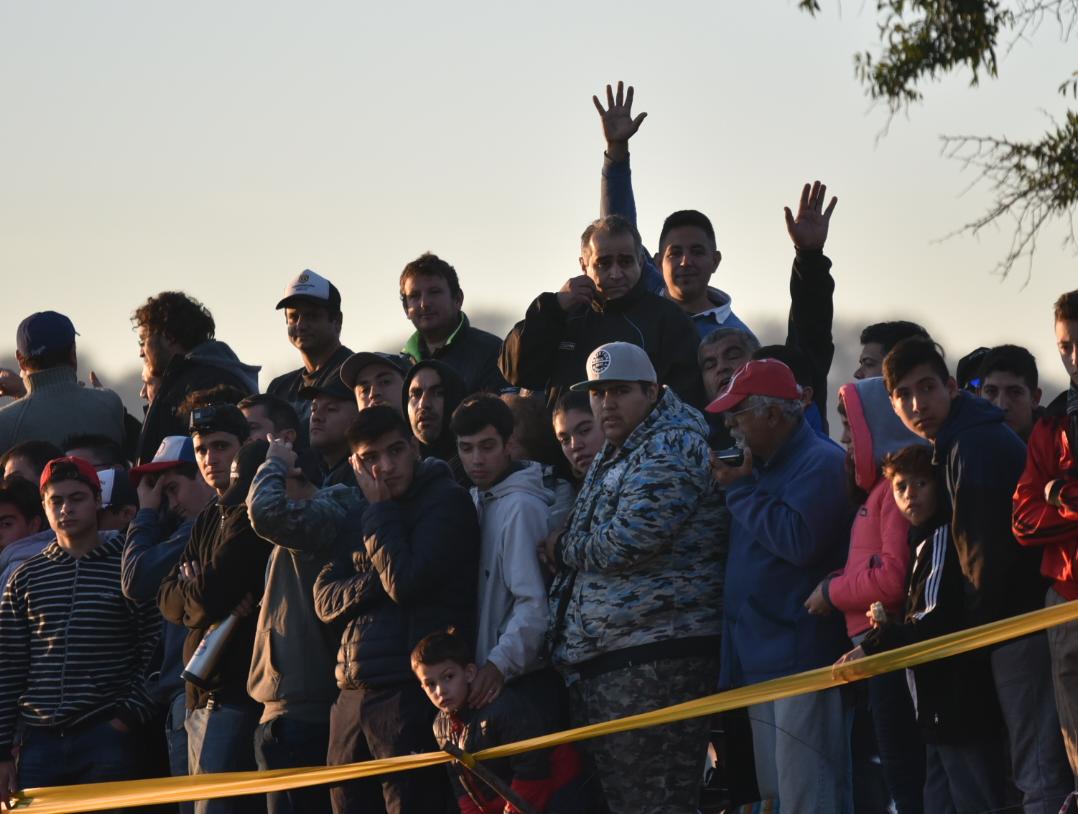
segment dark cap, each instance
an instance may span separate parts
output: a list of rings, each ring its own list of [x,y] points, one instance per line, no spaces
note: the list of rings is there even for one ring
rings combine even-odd
[[[988,347],[979,347],[959,360],[956,369],[956,378],[960,389],[975,391],[979,388],[981,383],[980,374],[980,368],[989,351]]]
[[[242,442],[246,441],[250,434],[249,425],[246,418],[240,409],[233,404],[223,403],[219,403],[193,409],[190,414],[189,429],[190,434],[207,434],[217,432],[225,432],[233,434]]]
[[[345,401],[354,401],[354,395],[352,390],[344,385],[339,376],[335,377],[331,376],[324,382],[320,384],[309,384],[299,390],[298,394],[301,399],[312,400],[318,397],[330,397]]]
[[[373,364],[379,364],[387,366],[399,372],[402,377],[406,374],[409,365],[401,355],[379,352],[360,352],[352,355],[343,363],[340,369],[340,378],[343,384],[351,390],[355,387],[356,380],[363,369]]]
[[[235,456],[231,467],[230,484],[219,499],[219,504],[223,506],[237,506],[245,502],[256,473],[261,464],[265,461],[269,446],[269,442],[263,439],[252,441],[243,445]]]
[[[277,310],[305,303],[324,306],[335,312],[340,310],[341,297],[337,288],[325,278],[310,270],[305,270],[288,283],[283,297],[276,306]]]
[[[43,469],[39,484],[42,493],[50,482],[65,480],[77,480],[89,486],[94,493],[101,494],[101,483],[96,471],[91,463],[82,458],[74,456],[65,456],[49,461]]]
[[[54,311],[45,311],[35,313],[25,318],[19,325],[17,329],[16,344],[19,354],[25,358],[33,358],[69,348],[73,345],[77,334],[70,319],[66,316]]]
[[[139,506],[137,491],[128,472],[120,466],[101,470],[97,472],[101,486],[102,508],[121,508],[127,506]]]

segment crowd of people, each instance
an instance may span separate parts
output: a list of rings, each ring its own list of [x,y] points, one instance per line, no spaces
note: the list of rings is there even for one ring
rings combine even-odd
[[[401,351],[353,350],[341,343],[344,304],[334,283],[309,269],[289,281],[277,306],[301,365],[260,390],[258,372],[219,338],[211,312],[188,292],[161,291],[133,309],[146,413],[136,418],[97,378],[79,382],[75,324],[52,310],[28,315],[16,328],[17,371],[0,371],[0,568],[0,805],[22,789],[146,777],[344,764],[443,749],[456,755],[649,710],[910,644],[1078,597],[1078,289],[1045,306],[1045,330],[1053,323],[1070,388],[1043,407],[1036,359],[1015,344],[973,350],[953,366],[923,326],[907,320],[865,326],[857,370],[832,371],[833,276],[824,250],[836,201],[819,182],[805,186],[785,225],[793,250],[787,339],[767,346],[733,313],[731,296],[711,285],[722,259],[711,220],[695,209],[671,213],[649,254],[637,229],[627,144],[643,122],[620,84],[595,102],[606,139],[600,215],[581,235],[579,274],[537,296],[504,340],[468,322],[457,270],[430,252],[406,264],[398,279],[402,308],[415,330]],[[702,788],[721,782],[729,808],[766,801],[786,812],[1057,812],[1074,791],[1078,766],[1078,621],[973,652],[837,688],[756,704],[746,710],[635,730],[469,766],[467,761],[321,786],[179,804],[184,814],[647,813],[702,812]],[[829,437],[827,396],[837,396],[842,444]],[[829,395],[828,374],[850,381]]]

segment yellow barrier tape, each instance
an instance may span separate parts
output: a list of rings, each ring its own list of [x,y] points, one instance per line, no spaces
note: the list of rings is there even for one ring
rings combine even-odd
[[[829,688],[978,649],[1078,619],[1078,600],[871,656],[836,668],[825,667],[732,690],[661,709],[487,749],[472,755],[479,760],[499,758],[571,742],[678,721]],[[444,751],[336,766],[162,778],[24,790],[16,795],[16,811],[34,814],[67,814],[278,791],[321,784],[334,784],[359,778],[438,765],[452,759]]]

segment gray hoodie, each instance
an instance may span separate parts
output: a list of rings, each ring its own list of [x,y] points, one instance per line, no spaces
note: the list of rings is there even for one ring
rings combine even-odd
[[[553,529],[554,492],[544,487],[542,466],[534,462],[522,462],[522,467],[487,490],[470,489],[480,518],[481,538],[479,581],[479,613],[476,661],[480,665],[489,660],[500,670],[506,681],[535,669],[548,624],[548,608],[545,584],[537,556],[537,543]]]
[[[259,392],[258,377],[260,366],[243,363],[227,343],[217,340],[209,340],[193,348],[185,357],[190,361],[212,366],[225,370],[242,380],[250,389],[254,393]]]
[[[17,567],[30,558],[37,555],[51,542],[57,537],[55,533],[51,528],[47,528],[42,531],[15,541],[0,550],[0,597],[2,597],[11,576]]]

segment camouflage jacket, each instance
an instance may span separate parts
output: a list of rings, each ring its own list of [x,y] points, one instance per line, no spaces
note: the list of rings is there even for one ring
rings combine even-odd
[[[706,422],[701,414],[681,401],[669,388],[664,388],[657,406],[619,448],[606,444],[591,465],[556,551],[561,569],[551,591],[553,662],[562,666],[578,664],[605,653],[665,640],[718,635],[721,629],[723,581],[730,523],[722,495],[711,479]],[[563,620],[557,614],[564,601]]]
[[[276,544],[296,551],[322,551],[331,548],[349,511],[360,508],[366,504],[358,489],[343,485],[335,485],[321,489],[309,499],[291,500],[286,495],[286,479],[288,468],[282,460],[270,457],[258,469],[247,497],[247,505],[252,527],[259,536]]]

